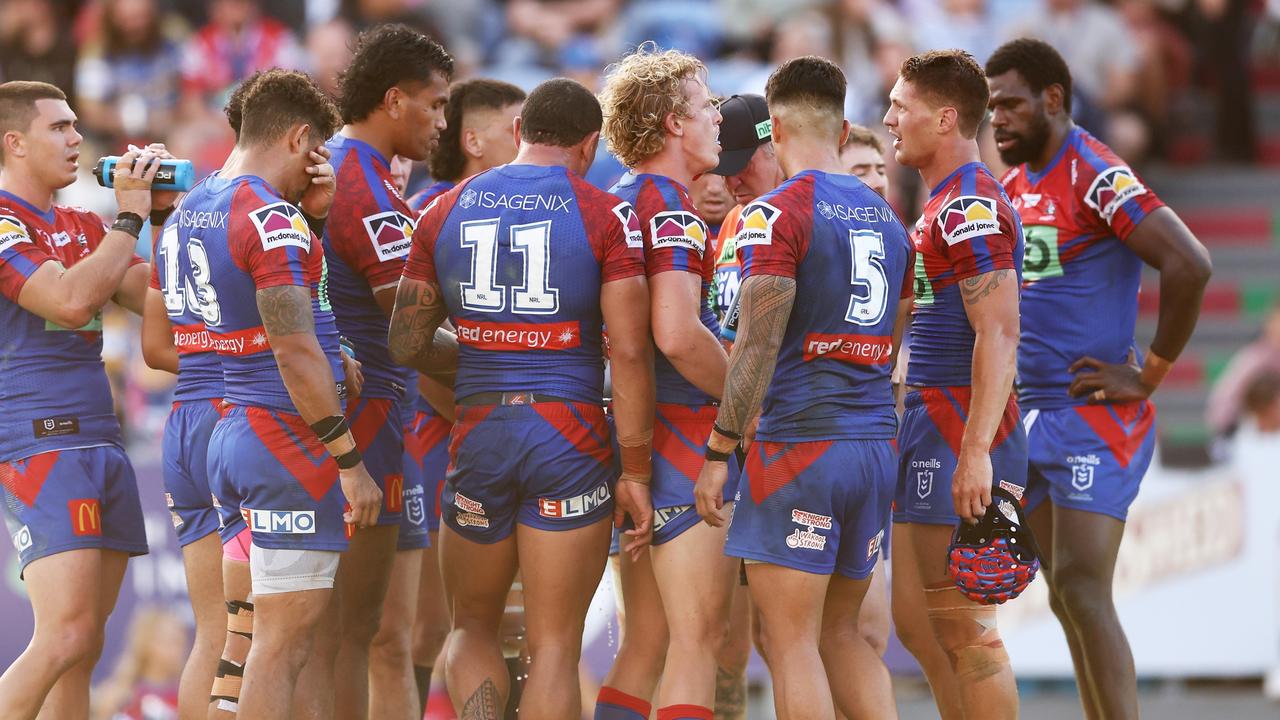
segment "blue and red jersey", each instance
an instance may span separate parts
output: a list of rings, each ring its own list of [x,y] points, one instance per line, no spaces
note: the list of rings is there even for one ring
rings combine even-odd
[[[404,277],[440,285],[459,340],[459,367],[455,385],[456,397],[491,391],[530,391],[597,405],[602,401],[603,379],[601,288],[604,283],[644,274],[640,232],[631,205],[597,189],[564,168],[513,164],[479,173],[438,198],[419,219]]]
[[[408,206],[415,216],[420,215],[423,210],[434,200],[438,197],[454,187],[455,183],[447,181],[438,181],[421,190],[410,197],[407,201]]]
[[[716,259],[708,226],[698,213],[685,187],[665,176],[627,172],[610,191],[634,206],[644,243],[644,257],[647,275],[651,277],[663,272],[678,271],[693,273],[701,278],[700,322],[718,337],[720,330],[714,304],[714,278]],[[712,404],[715,400],[684,378],[661,352],[657,352],[655,358],[657,402],[696,405]]]
[[[256,291],[274,287],[299,286],[310,290],[316,337],[329,362],[336,381],[344,381],[338,341],[339,336],[326,291],[327,273],[323,250],[297,207],[283,199],[267,182],[253,175],[226,179],[211,175],[189,193],[183,204],[183,215],[191,214],[192,222],[178,224],[178,244],[187,246],[188,258],[202,258],[208,266],[197,273],[208,281],[197,285],[194,292],[202,299],[201,306],[211,345],[221,359],[224,376],[224,395],[229,403],[296,413],[276,363],[256,302]]]
[[[1024,247],[1021,223],[1001,185],[981,162],[972,162],[959,167],[933,189],[912,237],[916,253],[914,263],[914,307],[907,383],[916,386],[969,386],[972,378],[971,370],[975,336],[965,311],[959,285],[962,280],[998,270],[1011,269],[1021,275]]]
[[[223,398],[224,386],[222,364],[214,348],[204,319],[203,308],[208,302],[209,265],[202,243],[191,244],[180,241],[180,231],[198,235],[213,223],[215,217],[208,212],[188,210],[187,195],[171,215],[154,244],[150,287],[161,291],[172,330],[174,345],[179,357],[178,376],[174,391],[174,399],[179,402]]]
[[[0,403],[4,409],[0,422],[0,461],[16,460],[46,451],[120,444],[120,430],[102,360],[101,313],[82,328],[68,330],[22,308],[17,301],[25,284],[42,264],[53,261],[70,268],[97,248],[107,231],[100,217],[84,209],[59,206],[42,211],[13,194],[0,191],[0,329]],[[133,257],[132,265],[144,262]]]
[[[1072,398],[1066,391],[1073,378],[1067,367],[1084,355],[1115,363],[1123,362],[1134,343],[1142,262],[1124,243],[1147,216],[1165,205],[1122,160],[1085,130],[1074,127],[1053,160],[1038,174],[1025,165],[1009,170],[1002,182],[1022,220],[1027,242],[1021,297],[1021,335],[1018,360],[1019,398],[1025,407],[1046,409],[1083,404],[1088,398]]]
[[[737,222],[736,245],[744,282],[757,274],[785,277],[796,280],[796,295],[779,352],[776,368],[764,400],[757,438],[788,443],[816,440],[893,438],[898,428],[890,382],[892,339],[898,302],[910,296],[913,248],[905,230],[885,200],[855,177],[810,170],[797,174],[776,189],[746,206]]]
[[[411,244],[415,223],[413,213],[395,188],[387,159],[369,144],[338,134],[328,141],[338,189],[325,226],[323,242],[328,271],[328,290],[339,332],[352,343],[364,376],[363,397],[402,399],[410,373],[391,361],[387,344],[389,318],[376,301],[374,293],[397,285]]]

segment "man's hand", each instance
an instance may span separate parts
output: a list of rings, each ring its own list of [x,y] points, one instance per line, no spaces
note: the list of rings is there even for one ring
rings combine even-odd
[[[697,512],[706,523],[713,527],[723,527],[728,519],[723,509],[723,491],[728,478],[728,461],[708,461],[704,462],[695,485],[694,492]]]
[[[1083,357],[1070,366],[1069,372],[1076,373],[1075,377],[1068,390],[1072,397],[1081,397],[1087,395],[1089,404],[1137,402],[1147,399],[1154,389],[1141,383],[1141,366],[1137,365],[1135,353],[1131,350],[1125,363],[1115,364],[1107,363],[1092,357]]]
[[[307,173],[313,177],[299,204],[302,211],[313,218],[322,219],[327,218],[336,193],[336,179],[334,169],[329,163],[331,153],[327,147],[322,145],[309,153],[313,164],[306,168]]]
[[[181,192],[174,190],[151,190],[151,210],[169,210],[174,206]],[[169,152],[163,143],[152,143],[144,149],[153,152],[162,160],[171,160],[175,157]],[[142,150],[131,145],[129,150]]]
[[[616,528],[622,528],[625,516],[630,516],[634,528],[620,532],[620,548],[631,555],[633,560],[638,560],[645,548],[651,544],[653,528],[653,510],[649,484],[645,481],[638,481],[623,474],[615,486],[615,500],[614,523]]]
[[[367,528],[376,524],[382,503],[383,495],[369,474],[364,464],[360,463],[353,468],[339,471],[339,479],[343,494],[349,506],[343,516],[344,522],[355,525],[360,528]]]
[[[345,385],[347,392],[347,401],[351,403],[356,401],[360,396],[364,380],[361,363],[349,355],[345,349],[340,349]]]
[[[993,471],[989,453],[985,450],[971,451],[962,448],[952,480],[952,492],[955,511],[963,520],[974,525],[984,516],[986,509],[992,502],[991,493]]]
[[[151,185],[159,168],[160,155],[148,148],[137,151],[131,150],[121,157],[113,169],[113,186],[119,211],[137,214],[144,219],[148,217],[153,206]]]

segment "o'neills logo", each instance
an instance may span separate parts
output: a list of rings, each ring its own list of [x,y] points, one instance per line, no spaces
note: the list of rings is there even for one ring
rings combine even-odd
[[[508,323],[474,322],[458,319],[456,325],[458,342],[484,350],[497,351],[564,350],[576,348],[582,345],[578,322],[547,323]]]
[[[803,358],[805,362],[820,358],[827,358],[860,365],[876,365],[888,363],[892,348],[891,338],[882,336],[848,335],[835,335],[811,333],[805,336]]]
[[[813,529],[815,528],[828,530],[832,528],[832,518],[829,516],[825,516],[810,512],[797,509],[793,509],[791,517],[793,522]]]

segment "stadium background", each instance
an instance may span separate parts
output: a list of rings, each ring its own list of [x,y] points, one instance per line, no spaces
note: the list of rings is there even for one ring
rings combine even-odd
[[[1262,678],[1275,698],[1280,692],[1280,437],[1280,213],[1280,0],[467,0],[3,0],[0,4],[0,80],[40,79],[68,90],[85,136],[81,179],[58,199],[112,215],[112,197],[87,175],[97,155],[119,153],[128,142],[162,141],[207,172],[220,165],[232,141],[220,108],[234,83],[258,68],[276,65],[306,69],[332,90],[354,33],[378,22],[403,21],[438,38],[459,61],[458,77],[493,76],[528,88],[562,74],[598,89],[603,67],[645,39],[691,52],[706,60],[715,93],[760,92],[772,67],[799,54],[821,54],[842,64],[849,79],[848,117],[877,129],[899,62],[913,52],[942,47],[965,47],[982,62],[999,43],[1022,34],[1040,35],[1065,53],[1077,86],[1077,120],[1131,161],[1210,249],[1215,267],[1196,336],[1155,398],[1159,414],[1160,452],[1130,522],[1118,569],[1117,598],[1142,678],[1144,711],[1154,717],[1275,717],[1280,710],[1263,699]],[[169,523],[158,472],[159,443],[172,379],[144,368],[137,342],[138,320],[116,309],[106,317],[106,359],[144,495],[152,554],[132,561],[98,678],[145,654],[140,684],[163,686],[168,666],[184,658],[185,591],[179,551]],[[1077,717],[1065,647],[1039,587],[1002,613],[1028,717]],[[14,569],[15,553],[0,547],[5,576],[0,586],[0,666],[8,666],[30,636],[30,611]],[[602,675],[616,647],[607,580],[592,612],[586,674]],[[905,718],[932,716],[909,658],[896,643],[889,651]],[[917,217],[919,176],[891,166],[892,201],[905,220]],[[1141,297],[1140,342],[1153,335],[1159,297],[1149,288]],[[767,673],[753,660],[754,717],[767,717]],[[589,178],[606,188],[622,169],[603,152]],[[419,169],[410,187],[429,181]]]

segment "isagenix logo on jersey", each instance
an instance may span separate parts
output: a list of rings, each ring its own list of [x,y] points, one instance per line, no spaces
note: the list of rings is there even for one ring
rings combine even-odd
[[[996,201],[991,198],[976,196],[960,196],[949,202],[939,213],[937,219],[947,245],[953,245],[972,238],[1000,233]]]
[[[281,201],[264,206],[248,214],[259,234],[264,250],[270,250],[292,245],[310,251],[310,230],[300,211],[289,202]]]
[[[406,256],[410,249],[415,227],[414,220],[399,212],[390,211],[363,217],[363,222],[374,249],[380,261],[385,262]]]
[[[555,212],[569,212],[569,206],[574,198],[557,195],[527,194],[507,194],[484,190],[478,191],[469,187],[459,196],[458,205],[465,209],[475,206],[486,209],[498,208],[516,210],[541,210]]]
[[[15,216],[0,214],[0,252],[6,251],[18,244],[31,242],[24,225]]]

